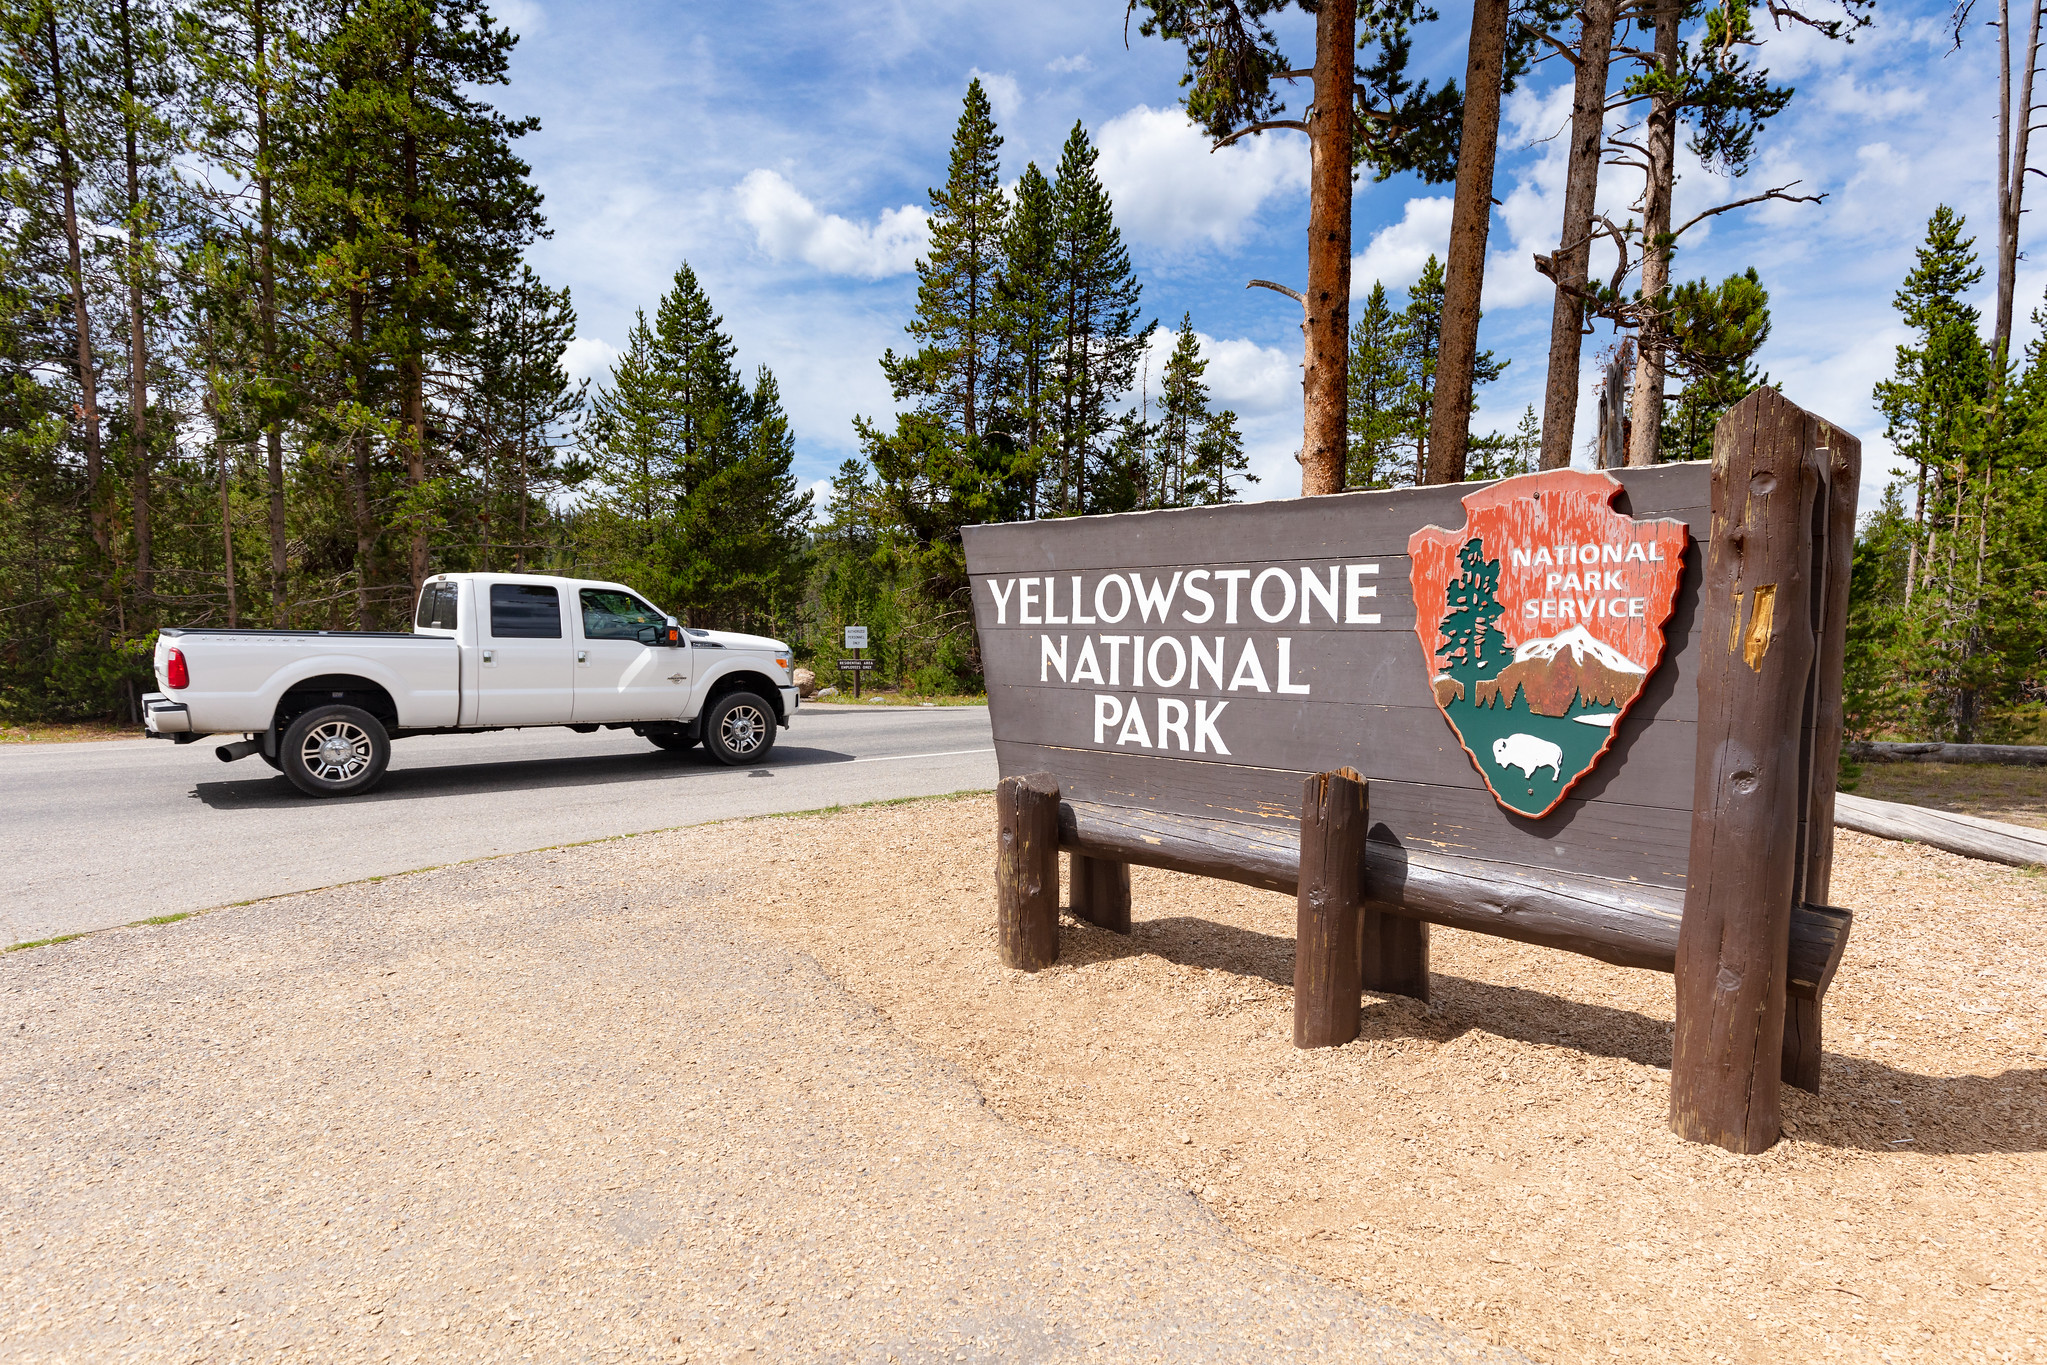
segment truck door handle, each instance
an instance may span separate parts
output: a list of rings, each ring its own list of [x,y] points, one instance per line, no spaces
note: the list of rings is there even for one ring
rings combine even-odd
[[[482,661],[484,666],[494,666],[494,651],[485,649],[482,653]]]
[[[578,665],[588,666],[588,655],[587,650],[579,650],[576,654],[576,661]]]

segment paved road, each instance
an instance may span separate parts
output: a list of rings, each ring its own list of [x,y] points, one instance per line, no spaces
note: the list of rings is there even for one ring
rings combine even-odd
[[[583,736],[557,728],[409,739],[397,744],[386,781],[367,797],[325,801],[306,798],[254,757],[223,767],[211,745],[131,740],[0,748],[0,943],[31,940],[480,857],[719,819],[991,787],[997,771],[986,708],[871,708],[804,706],[763,769],[724,769],[697,753],[669,756],[623,730]]]

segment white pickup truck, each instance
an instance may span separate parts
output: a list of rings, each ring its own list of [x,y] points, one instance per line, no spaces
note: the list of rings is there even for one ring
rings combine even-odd
[[[621,584],[535,575],[467,573],[439,575],[423,584],[413,633],[166,628],[154,652],[159,691],[143,698],[147,734],[189,744],[208,734],[242,737],[215,750],[222,762],[259,755],[310,796],[354,795],[368,790],[384,776],[393,738],[552,725],[583,732],[628,728],[665,750],[683,751],[700,742],[715,759],[732,766],[762,761],[798,707],[788,645],[768,638],[684,628]]]

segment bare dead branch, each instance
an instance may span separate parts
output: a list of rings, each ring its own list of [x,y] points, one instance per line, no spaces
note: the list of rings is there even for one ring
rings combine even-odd
[[[1772,200],[1793,203],[1821,203],[1827,197],[1826,193],[1802,196],[1787,193],[1802,181],[1793,181],[1784,186],[1773,188],[1762,193],[1727,203],[1702,211],[1670,234],[1674,240],[1700,221],[1730,210]]]
[[[1524,22],[1517,25],[1529,36],[1549,45],[1556,53],[1572,64],[1574,68],[1580,65],[1582,59],[1570,47],[1546,31]]]
[[[1259,134],[1265,131],[1287,129],[1308,132],[1308,127],[1303,120],[1272,120],[1255,123],[1242,128],[1215,142],[1211,148],[1211,152],[1218,151],[1246,136]]]
[[[1262,279],[1252,279],[1247,283],[1246,288],[1263,287],[1283,294],[1300,304],[1305,311],[1307,306],[1306,301],[1302,293],[1280,283]]]

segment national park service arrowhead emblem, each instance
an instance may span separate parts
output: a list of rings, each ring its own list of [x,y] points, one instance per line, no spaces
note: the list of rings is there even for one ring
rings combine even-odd
[[[1497,801],[1511,812],[1533,817],[1549,813],[1612,745],[1621,722],[1661,661],[1690,529],[1678,519],[1638,520],[1611,508],[1622,484],[1605,472],[1554,470],[1503,480],[1463,498],[1467,525],[1457,532],[1428,526],[1409,537],[1417,633],[1430,668],[1434,699]]]

